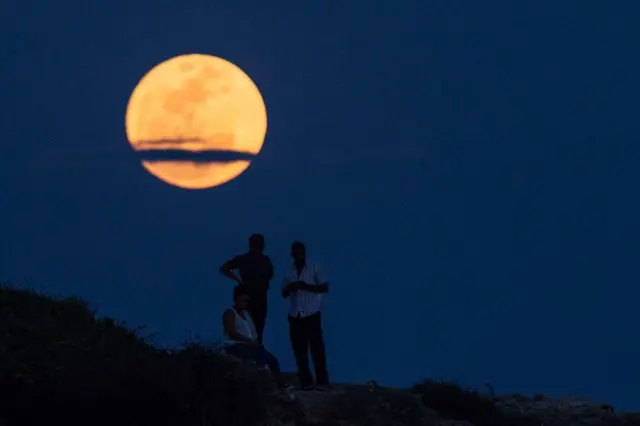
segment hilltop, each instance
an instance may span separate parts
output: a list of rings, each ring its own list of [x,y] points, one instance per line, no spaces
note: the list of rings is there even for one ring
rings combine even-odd
[[[351,426],[369,425],[426,426],[540,426],[567,425],[640,426],[640,414],[616,414],[611,406],[576,398],[553,400],[542,395],[529,398],[517,395],[495,396],[463,388],[455,384],[422,380],[410,389],[397,389],[380,386],[373,381],[365,384],[337,383],[329,393],[278,390],[268,372],[219,354],[211,348],[196,342],[188,342],[176,349],[158,348],[142,333],[143,329],[131,327],[109,318],[98,318],[85,301],[74,297],[60,299],[0,283],[0,426],[15,426],[60,423],[69,426],[77,424],[133,426],[158,425],[203,426],[284,425]],[[293,374],[286,374],[286,378],[293,381]]]

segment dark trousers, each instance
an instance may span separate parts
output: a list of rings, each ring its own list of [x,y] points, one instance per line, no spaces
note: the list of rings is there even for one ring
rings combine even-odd
[[[296,361],[298,373],[298,377],[302,386],[310,385],[314,382],[309,367],[308,354],[308,349],[310,348],[316,375],[316,381],[318,385],[328,384],[329,380],[327,371],[325,349],[321,319],[321,313],[317,313],[304,318],[289,316],[290,334],[291,343]]]
[[[263,335],[266,322],[267,312],[267,304],[266,300],[260,300],[253,302],[250,300],[248,311],[252,318],[256,329],[257,335],[257,339],[261,344],[263,341]]]
[[[260,367],[268,366],[271,372],[278,376],[280,372],[279,362],[275,356],[260,345],[245,343],[236,343],[226,348],[225,351],[227,354],[235,356],[245,361],[254,361]]]

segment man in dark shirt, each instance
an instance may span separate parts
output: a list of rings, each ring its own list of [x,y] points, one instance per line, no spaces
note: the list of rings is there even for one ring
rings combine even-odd
[[[270,282],[274,274],[274,269],[269,257],[263,253],[266,246],[263,235],[259,234],[252,234],[249,239],[249,251],[243,254],[234,257],[223,264],[220,268],[221,273],[239,284],[245,285],[250,290],[250,298],[248,310],[254,322],[257,332],[258,342],[262,343],[263,334],[266,321],[267,311],[267,295]],[[232,271],[237,269],[239,272],[239,277]]]

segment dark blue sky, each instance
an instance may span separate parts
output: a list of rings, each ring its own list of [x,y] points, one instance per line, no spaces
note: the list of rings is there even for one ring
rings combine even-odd
[[[498,392],[587,395],[631,410],[640,392],[638,290],[640,148],[638,144],[640,5],[633,2],[524,1],[464,2],[444,1],[354,2],[240,2],[177,1],[43,2],[12,0],[0,10],[2,96],[0,172],[0,276],[62,295],[79,294],[97,307],[100,313],[147,326],[161,344],[178,344],[190,331],[211,340],[220,335],[222,310],[230,303],[232,283],[218,274],[219,263],[244,250],[250,232],[264,232],[277,271],[265,340],[289,370],[293,368],[286,318],[286,302],[277,295],[292,239],[306,241],[310,256],[324,264],[332,287],[324,316],[329,365],[333,380],[357,381],[373,379],[389,385],[408,385],[424,376],[459,380],[472,386],[491,381]],[[266,100],[269,128],[263,151],[244,174],[227,185],[203,191],[186,191],[165,184],[143,170],[124,137],[124,113],[131,90],[150,68],[176,54],[211,53],[234,62],[252,77]]]

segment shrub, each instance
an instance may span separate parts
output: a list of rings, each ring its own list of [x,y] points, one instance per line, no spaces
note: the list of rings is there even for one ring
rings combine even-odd
[[[412,392],[420,395],[424,405],[444,416],[452,419],[469,422],[476,426],[539,426],[539,419],[508,415],[495,405],[492,398],[475,390],[466,389],[457,384],[452,382],[425,380],[412,387]]]
[[[57,299],[31,291],[0,284],[0,424],[8,426],[52,423],[106,425],[248,425],[260,423],[266,417],[264,393],[272,384],[251,365],[239,364],[204,345],[192,342],[173,352],[157,348],[140,335],[140,329],[133,330],[108,318],[98,319],[84,301],[76,298]]]
[[[476,391],[465,389],[455,383],[440,381],[425,380],[422,382],[413,386],[412,391],[421,395],[421,398],[424,405],[436,411],[443,416],[453,419],[468,421],[476,426],[491,426],[502,424],[503,417],[501,411],[495,406],[490,397],[483,395]]]

